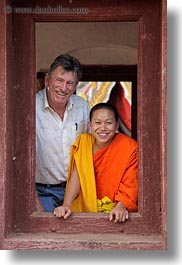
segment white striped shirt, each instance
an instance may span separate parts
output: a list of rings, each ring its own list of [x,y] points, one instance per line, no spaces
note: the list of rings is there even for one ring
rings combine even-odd
[[[88,132],[89,105],[85,100],[80,97],[76,95],[72,95],[69,100],[64,115],[63,121],[59,116],[49,105],[47,99],[46,92],[46,88],[37,93],[36,98],[36,182],[46,184],[57,184],[62,181],[66,181],[68,172],[68,168],[70,159],[70,148],[73,143],[79,134],[82,133]]]

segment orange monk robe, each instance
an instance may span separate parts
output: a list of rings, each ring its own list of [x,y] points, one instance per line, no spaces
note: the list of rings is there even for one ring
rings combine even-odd
[[[138,185],[138,150],[136,141],[131,138],[120,133],[116,135],[113,141],[109,146],[98,151],[93,155],[94,163],[94,167],[96,182],[97,198],[101,200],[104,196],[108,196],[112,202],[121,201],[129,211],[137,211]]]
[[[74,160],[76,164],[80,180],[81,190],[79,195],[72,205],[72,211],[77,212],[97,212],[97,198],[101,200],[102,198],[106,196],[110,198],[112,202],[121,201],[129,211],[137,211],[138,182],[138,160],[137,143],[131,138],[122,134],[117,134],[110,145],[98,151],[93,156],[92,151],[95,138],[89,134],[83,134],[78,137],[71,150],[71,161],[68,179],[68,183],[72,171]]]

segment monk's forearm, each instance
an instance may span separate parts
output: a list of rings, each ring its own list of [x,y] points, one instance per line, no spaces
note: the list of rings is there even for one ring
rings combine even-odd
[[[80,190],[80,181],[78,175],[77,170],[74,169],[73,173],[68,184],[68,185],[65,195],[63,205],[66,206],[71,207],[71,205],[74,200],[77,196]]]
[[[63,205],[63,206],[67,206],[71,208],[72,203],[77,196],[79,192],[80,189],[78,185],[77,187],[72,185],[71,186],[69,185],[67,190],[65,194]]]

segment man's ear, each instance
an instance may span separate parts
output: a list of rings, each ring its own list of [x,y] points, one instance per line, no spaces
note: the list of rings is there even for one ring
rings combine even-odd
[[[48,87],[49,79],[49,74],[50,73],[46,72],[44,80],[44,83],[45,87]]]

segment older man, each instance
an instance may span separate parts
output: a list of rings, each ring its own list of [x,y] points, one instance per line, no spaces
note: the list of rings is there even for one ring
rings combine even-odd
[[[75,58],[67,54],[57,57],[51,65],[49,71],[45,76],[45,88],[37,93],[36,98],[36,189],[39,200],[45,211],[53,212],[56,207],[61,205],[63,201],[68,171],[70,148],[77,136],[81,133],[87,132],[88,128],[89,106],[85,100],[74,94],[77,84],[81,77],[81,66],[79,61]]]

